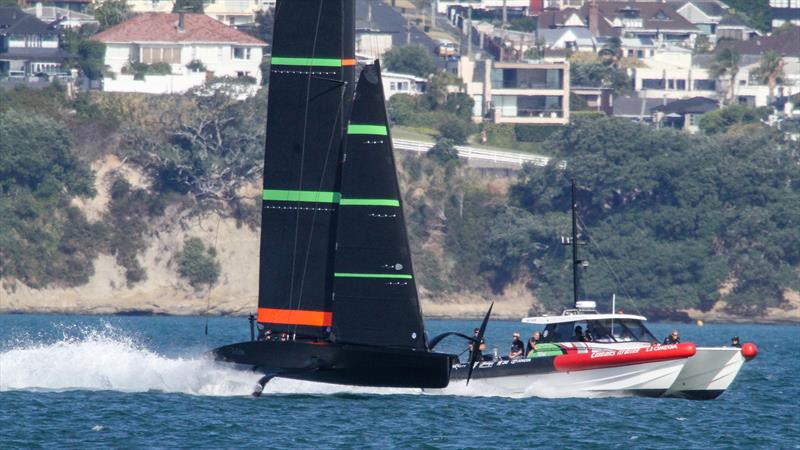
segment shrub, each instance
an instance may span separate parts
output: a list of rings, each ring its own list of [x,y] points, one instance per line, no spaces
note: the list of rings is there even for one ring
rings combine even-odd
[[[557,125],[537,125],[517,124],[514,129],[516,140],[522,142],[543,142],[552,134],[560,129],[561,127]]]
[[[193,287],[199,288],[205,285],[209,287],[216,283],[219,277],[221,268],[216,256],[216,250],[212,247],[206,248],[201,239],[194,237],[192,238],[187,238],[184,242],[183,250],[177,254],[178,266],[178,271],[181,277],[186,278]]]
[[[447,117],[439,124],[437,128],[442,138],[448,139],[452,140],[455,144],[465,144],[472,128],[470,123],[463,120],[452,117]]]
[[[451,162],[458,162],[458,152],[454,146],[454,142],[446,137],[438,141],[426,154],[426,156],[443,164],[447,164]]]

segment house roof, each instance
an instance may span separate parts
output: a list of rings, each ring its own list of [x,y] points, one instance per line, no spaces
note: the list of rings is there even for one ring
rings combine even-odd
[[[0,35],[18,34],[27,35],[39,34],[40,35],[46,35],[57,34],[58,32],[55,28],[33,16],[24,12],[18,8],[14,7],[0,7]]]
[[[800,57],[800,31],[800,27],[794,26],[780,32],[775,33],[770,36],[759,37],[747,41],[731,40],[721,40],[716,46],[717,52],[721,49],[728,48],[735,49],[742,55],[761,55],[766,52],[771,51],[775,51],[784,56],[789,56]]]
[[[730,27],[748,27],[745,23],[741,18],[736,15],[731,14],[723,17],[720,21],[718,25],[719,28]]]
[[[548,29],[539,30],[539,37],[544,39],[545,43],[550,44],[555,43],[566,36],[572,34],[579,45],[583,46],[584,45],[591,46],[595,44],[593,35],[589,31],[587,28],[577,27],[562,27],[564,28]]]
[[[677,10],[682,8],[689,4],[693,5],[703,13],[710,18],[723,16],[726,12],[726,10],[718,1],[700,0],[683,0],[679,1],[673,1],[669,2]]]
[[[642,30],[666,30],[697,31],[696,27],[681,15],[676,12],[674,5],[658,2],[647,3],[620,1],[607,1],[596,3],[601,19],[599,25],[600,34],[605,34],[613,21],[617,18],[621,20],[627,17],[642,18]],[[587,2],[580,10],[582,17],[589,18],[590,6]],[[617,30],[615,35],[620,34]]]
[[[184,13],[184,30],[178,30],[179,13],[146,13],[134,17],[95,35],[89,39],[106,43],[140,43],[144,42],[175,43],[228,43],[233,44],[266,46],[263,41],[228,26],[204,14]]]
[[[656,106],[651,109],[652,112],[661,112],[667,114],[671,113],[682,114],[701,114],[718,109],[719,109],[719,102],[713,99],[704,97],[691,97],[693,98],[677,100],[663,105]]]
[[[639,117],[642,113],[642,104],[644,100],[644,117],[649,117],[651,109],[665,103],[665,99],[656,99],[652,98],[644,99],[637,97],[615,97],[613,103],[613,116],[624,117]]]

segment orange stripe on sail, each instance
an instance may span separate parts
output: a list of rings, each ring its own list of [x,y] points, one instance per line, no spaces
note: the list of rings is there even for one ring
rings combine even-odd
[[[262,323],[266,323],[313,326],[322,327],[328,327],[332,325],[332,312],[301,310],[294,310],[263,308],[258,308],[258,322]]]
[[[342,59],[342,66],[355,66],[356,64],[356,60],[354,59]]]

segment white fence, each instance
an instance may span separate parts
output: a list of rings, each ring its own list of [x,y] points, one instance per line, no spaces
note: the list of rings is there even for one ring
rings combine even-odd
[[[539,166],[546,166],[551,159],[548,157],[531,154],[515,152],[492,150],[463,146],[456,146],[459,156],[468,159],[475,159],[522,167],[521,166],[526,163],[530,163]],[[419,152],[422,153],[427,152],[434,144],[425,142],[397,139],[393,139],[394,148],[399,150]],[[559,166],[563,168],[565,164],[563,161]]]

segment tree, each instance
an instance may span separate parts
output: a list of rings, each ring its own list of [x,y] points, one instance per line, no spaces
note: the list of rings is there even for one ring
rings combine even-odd
[[[614,36],[607,39],[604,45],[598,53],[605,64],[618,69],[618,65],[623,56],[622,49],[622,44],[620,38]]]
[[[722,0],[736,12],[744,15],[747,23],[751,26],[761,31],[770,31],[772,16],[772,11],[769,4],[769,0]]]
[[[437,142],[426,154],[427,157],[436,161],[444,165],[454,162],[459,162],[458,152],[454,145],[454,141],[447,138],[440,138]]]
[[[451,140],[457,144],[465,144],[469,135],[471,132],[471,123],[467,121],[454,117],[446,117],[438,126],[438,130],[441,137]]]
[[[769,104],[771,105],[774,99],[774,95],[775,89],[778,83],[781,82],[784,76],[784,70],[783,72],[784,62],[783,58],[777,51],[768,51],[762,55],[757,73],[762,82],[767,83],[769,88]]]
[[[216,251],[214,247],[210,247],[206,248],[201,239],[194,237],[188,238],[184,241],[183,249],[177,254],[178,270],[180,276],[186,278],[193,287],[199,288],[205,285],[209,287],[213,286],[218,280],[221,268],[216,256]]]
[[[176,0],[173,9],[174,13],[182,12],[191,13],[196,13],[200,14],[204,13],[204,5],[203,0]]]
[[[104,0],[100,3],[91,4],[90,11],[100,23],[100,29],[101,31],[116,25],[130,18],[133,14],[126,0]]]
[[[384,57],[386,68],[394,72],[409,74],[421,77],[427,77],[436,70],[436,64],[434,59],[429,50],[422,46],[417,44],[413,44],[398,47],[394,47],[385,54]]]
[[[755,108],[744,105],[733,104],[724,108],[706,113],[701,116],[698,122],[698,127],[707,134],[718,134],[725,133],[733,127],[750,124],[759,124],[761,120],[767,119],[771,109],[767,107]]]
[[[697,55],[698,54],[704,54],[710,52],[710,42],[708,36],[704,34],[699,34],[695,40],[693,51],[693,54]]]
[[[735,95],[736,79],[739,69],[740,54],[735,49],[725,48],[716,53],[712,64],[709,69],[709,75],[713,78],[720,80],[727,77],[729,83],[728,101],[733,101]]]

